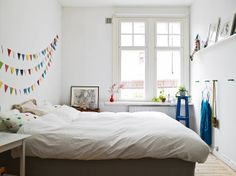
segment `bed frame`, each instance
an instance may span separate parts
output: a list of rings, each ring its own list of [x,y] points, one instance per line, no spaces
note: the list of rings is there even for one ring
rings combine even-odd
[[[150,176],[194,176],[195,164],[196,163],[184,161],[179,159],[153,159],[149,158],[141,159],[134,159],[122,160],[118,159],[112,160],[96,160],[90,161],[74,160],[52,159],[42,159],[34,157],[26,157],[26,176],[89,176]],[[4,163],[4,166],[6,166],[9,172],[14,174],[19,172],[18,159],[12,159],[9,151],[0,155],[0,165]]]

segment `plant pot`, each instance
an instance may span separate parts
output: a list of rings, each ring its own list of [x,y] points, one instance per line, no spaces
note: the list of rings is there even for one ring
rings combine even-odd
[[[186,92],[181,92],[180,90],[180,96],[186,96]]]
[[[114,95],[111,95],[110,98],[109,102],[110,100],[110,102],[114,102],[115,98],[114,100]]]
[[[166,98],[162,98],[161,101],[164,103],[166,100]]]

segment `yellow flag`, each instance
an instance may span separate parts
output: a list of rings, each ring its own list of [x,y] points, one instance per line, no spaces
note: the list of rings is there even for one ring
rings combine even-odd
[[[15,69],[14,67],[10,67],[11,73],[12,75],[14,73]]]
[[[26,59],[28,62],[29,58],[29,55],[27,53],[26,55]]]
[[[0,81],[0,90],[1,88],[3,83]]]

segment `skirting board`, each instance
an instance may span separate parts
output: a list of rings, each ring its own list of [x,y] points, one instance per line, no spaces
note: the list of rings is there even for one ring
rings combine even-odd
[[[236,171],[236,163],[228,158],[228,157],[221,153],[216,151],[217,150],[213,150],[212,154],[213,152],[213,156],[214,155],[221,160],[231,168],[235,171]]]

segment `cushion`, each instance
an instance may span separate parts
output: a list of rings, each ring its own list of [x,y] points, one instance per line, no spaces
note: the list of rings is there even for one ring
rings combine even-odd
[[[38,116],[42,116],[48,113],[49,112],[42,110],[44,109],[39,109],[36,104],[36,101],[37,100],[33,99],[22,103],[22,104],[13,105],[13,109],[18,109],[20,112],[25,113],[29,113],[34,114]]]
[[[0,113],[0,117],[7,128],[10,132],[14,132],[14,133],[18,131],[23,125],[34,120],[38,118],[38,116],[30,113],[20,113],[17,109],[9,111],[8,112]]]
[[[4,132],[8,131],[7,128],[3,122],[3,121],[0,117],[0,132]]]

